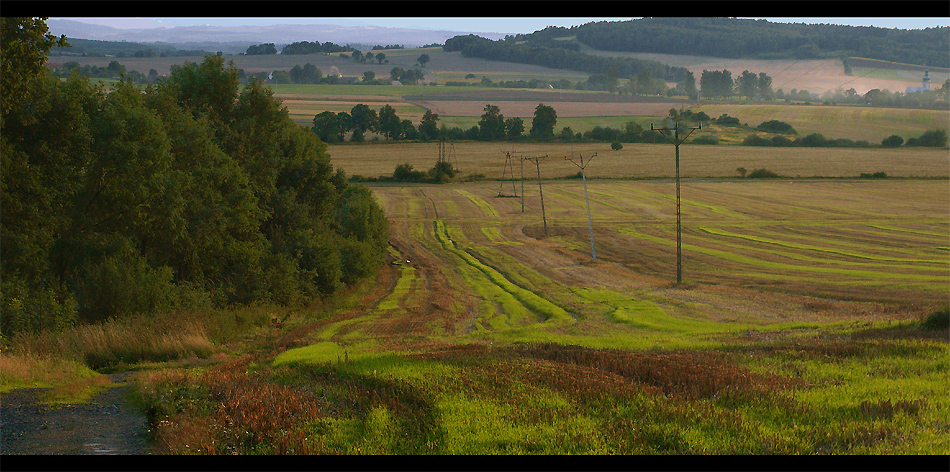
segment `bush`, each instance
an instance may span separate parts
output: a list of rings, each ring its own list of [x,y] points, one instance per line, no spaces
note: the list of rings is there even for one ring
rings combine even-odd
[[[881,145],[883,147],[899,147],[904,143],[904,139],[900,136],[896,135],[892,135],[882,140]]]
[[[747,178],[779,178],[780,176],[773,172],[766,169],[756,169],[749,173]]]
[[[757,135],[753,134],[748,136],[743,140],[742,144],[748,146],[772,146],[773,144],[771,140],[767,138]]]
[[[868,173],[862,173],[860,174],[860,178],[864,179],[873,178],[886,178],[887,176],[886,172],[880,171],[882,172]]]
[[[739,126],[742,124],[738,118],[728,116],[727,114],[723,114],[714,122],[718,125],[725,126]]]
[[[716,136],[710,135],[704,135],[698,137],[692,141],[693,144],[708,145],[718,145],[720,142]]]
[[[173,273],[170,267],[153,268],[129,245],[116,254],[86,269],[75,291],[79,307],[79,315],[82,320],[95,322],[121,318],[136,314],[150,314],[169,309],[173,306],[172,296],[175,291],[172,281]]]
[[[813,133],[808,135],[803,138],[796,139],[794,143],[796,145],[808,147],[824,147],[829,145],[828,140],[822,134],[818,133]]]
[[[623,148],[623,144],[618,141],[615,141],[611,143],[611,149],[615,151],[621,150]]]
[[[397,165],[393,174],[393,180],[401,182],[420,182],[425,179],[425,173],[420,171],[414,171],[412,165],[408,163]]]
[[[906,145],[909,146],[936,147],[946,147],[948,142],[948,134],[946,130],[938,130],[930,130],[926,132],[918,138],[911,138],[907,140]]]
[[[950,327],[950,304],[935,311],[922,320],[920,327],[925,330],[934,331],[947,331]]]
[[[789,134],[798,134],[791,125],[787,123],[776,120],[771,120],[766,122],[761,123],[757,128],[758,130],[767,132]]]

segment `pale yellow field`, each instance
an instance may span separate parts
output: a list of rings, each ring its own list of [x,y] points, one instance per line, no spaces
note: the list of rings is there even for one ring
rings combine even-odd
[[[890,149],[878,148],[861,149],[847,148],[764,148],[760,147],[693,145],[680,145],[680,171],[683,178],[724,177],[738,177],[737,168],[743,167],[749,170],[764,168],[788,177],[857,177],[863,173],[885,172],[889,177],[950,177],[950,153],[945,149],[923,148]],[[445,145],[448,158],[464,174],[481,174],[490,179],[509,178],[510,170],[505,170],[506,152],[513,152],[515,177],[521,176],[521,157],[549,156],[542,161],[540,168],[542,178],[559,178],[574,175],[580,170],[564,157],[584,155],[586,160],[596,153],[586,172],[590,178],[640,178],[671,177],[675,175],[675,147],[670,144],[626,144],[621,151],[613,151],[608,143],[569,144],[565,143],[491,143],[462,142]],[[344,144],[328,145],[332,164],[350,175],[359,175],[367,177],[390,176],[397,165],[409,162],[417,170],[428,170],[436,163],[439,154],[438,143],[385,143],[360,145]],[[538,169],[532,163],[526,162],[525,177],[536,178]]]

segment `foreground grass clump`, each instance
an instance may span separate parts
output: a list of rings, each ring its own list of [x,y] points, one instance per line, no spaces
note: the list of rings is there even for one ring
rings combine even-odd
[[[171,372],[149,376],[141,393],[156,431],[156,451],[165,453],[494,454],[861,454],[906,451],[936,453],[947,445],[940,425],[947,422],[948,401],[938,395],[946,378],[946,342],[864,338],[861,331],[849,342],[828,345],[809,338],[792,342],[740,344],[725,350],[632,351],[543,343],[492,346],[480,343],[443,346],[410,353],[366,353],[344,360],[336,357],[340,347],[329,342],[288,352],[272,365],[246,358],[199,372]],[[884,377],[869,383],[866,376]]]

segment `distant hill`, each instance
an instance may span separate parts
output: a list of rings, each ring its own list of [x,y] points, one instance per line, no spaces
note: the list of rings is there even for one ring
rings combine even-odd
[[[824,24],[780,23],[752,19],[671,17],[673,18],[648,18],[615,22],[594,22],[569,28],[551,27],[530,34],[517,36],[515,40],[541,44],[555,39],[572,37],[578,42],[597,50],[606,51],[675,54],[740,59],[827,59],[853,56],[926,66],[950,68],[950,27],[909,30]]]
[[[374,45],[401,44],[407,47],[418,47],[430,44],[441,44],[447,39],[463,33],[450,31],[363,26],[313,25],[284,25],[228,27],[210,26],[194,26],[167,28],[121,29],[69,20],[49,20],[47,24],[51,33],[58,36],[64,34],[69,38],[119,42],[124,41],[140,43],[164,43],[184,49],[202,49],[233,54],[243,52],[250,44],[272,43],[283,45],[301,41],[331,42],[342,45],[365,46],[366,50]],[[504,37],[504,33],[474,33],[489,39],[500,39]]]

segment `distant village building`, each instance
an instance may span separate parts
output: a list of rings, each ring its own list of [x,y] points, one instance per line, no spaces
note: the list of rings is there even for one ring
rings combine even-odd
[[[908,87],[905,92],[905,95],[909,93],[915,92],[928,91],[930,90],[930,83],[929,70],[925,70],[924,77],[921,79],[922,83],[921,87]]]

